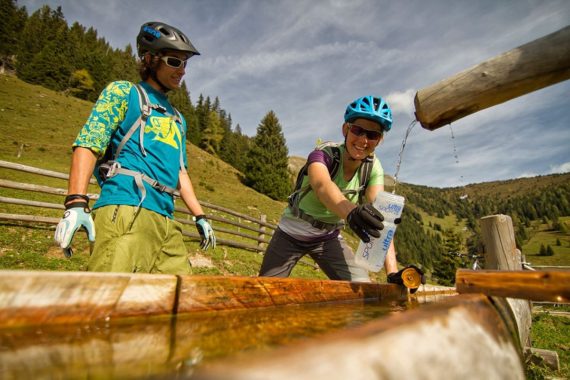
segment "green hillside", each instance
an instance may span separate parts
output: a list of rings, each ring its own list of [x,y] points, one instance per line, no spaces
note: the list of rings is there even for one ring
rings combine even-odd
[[[0,75],[0,127],[4,135],[0,142],[0,160],[8,161],[60,172],[68,173],[71,155],[71,146],[79,129],[85,121],[91,111],[92,103],[58,93],[39,86],[31,85],[9,75]],[[269,223],[276,223],[285,204],[273,200],[241,184],[239,172],[229,165],[188,143],[189,171],[199,200],[235,210],[254,217],[265,214]],[[13,222],[0,222],[0,268],[15,269],[84,270],[88,249],[84,236],[79,235],[77,241],[77,254],[70,260],[65,260],[52,242],[54,227],[40,225],[35,228]],[[208,255],[214,267],[197,267],[194,273],[246,275],[256,275],[261,261],[261,254],[221,246],[214,252],[200,252],[195,241],[188,240],[189,251],[197,255]],[[56,203],[62,203],[62,197],[0,188],[0,196],[20,198]],[[0,203],[1,212],[24,213],[60,217],[62,213],[58,210],[32,209]],[[30,174],[0,168],[0,178],[15,181],[32,182]],[[33,183],[65,188],[66,181],[33,175]],[[298,276],[315,276],[314,270],[300,266]],[[99,189],[93,185],[89,191],[96,193]]]
[[[523,252],[532,263],[543,265],[570,265],[570,214],[569,210],[570,174],[565,174],[470,185],[463,188],[440,189],[408,184],[400,184],[397,191],[407,198],[407,204],[396,242],[400,263],[420,263],[427,269],[434,281],[449,283],[456,267],[462,264],[457,258],[447,256],[451,252],[464,252],[481,249],[478,243],[478,220],[481,216],[503,213],[512,215]],[[92,103],[24,82],[11,75],[0,75],[0,125],[4,135],[0,142],[0,159],[61,172],[69,171],[72,141],[91,110]],[[266,215],[269,222],[276,223],[285,204],[271,199],[243,185],[241,173],[231,166],[191,144],[188,144],[189,169],[199,200],[214,204],[256,217]],[[70,260],[64,259],[52,242],[53,226],[38,226],[24,225],[14,222],[0,222],[0,268],[68,270],[84,270],[89,246],[82,235],[77,240],[77,254]],[[254,252],[220,246],[215,252],[200,252],[195,241],[188,239],[188,246],[191,256],[197,260],[205,258],[209,265],[195,267],[195,273],[241,275],[256,275],[262,256]],[[61,204],[62,197],[51,195],[0,188],[0,196],[24,198]],[[30,175],[7,169],[0,169],[0,178],[29,183]],[[322,273],[300,264],[294,272],[295,277],[323,277]],[[34,183],[63,188],[67,185],[63,180],[34,176]],[[0,203],[2,212],[25,213],[24,207]],[[304,158],[291,158],[290,170],[293,176],[304,163]],[[60,210],[35,209],[32,213],[59,218]],[[539,256],[542,245],[551,247],[553,256]],[[355,248],[357,241],[347,230],[344,234]],[[387,178],[387,189],[391,191],[392,181]],[[97,192],[97,187],[93,186],[90,191]]]

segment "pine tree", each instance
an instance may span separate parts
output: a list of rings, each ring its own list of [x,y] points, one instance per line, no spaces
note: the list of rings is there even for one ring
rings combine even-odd
[[[208,152],[216,156],[220,149],[220,144],[224,136],[223,131],[221,120],[218,114],[215,110],[211,110],[208,115],[207,120],[207,127],[202,133],[202,138],[200,144],[201,147]]]
[[[62,60],[60,50],[68,51],[65,42],[67,26],[60,7],[55,12],[46,5],[29,17],[20,35],[16,68],[19,78],[32,83],[42,84],[53,89],[62,89],[67,85],[71,72],[67,58]],[[65,76],[61,84],[62,76]]]
[[[235,129],[235,131],[231,131],[225,135],[222,141],[220,151],[220,158],[242,172],[245,172],[245,167],[247,159],[247,153],[252,145],[251,138],[242,133],[240,125],[238,124]]]
[[[285,200],[291,190],[289,182],[288,163],[288,151],[282,129],[277,117],[273,111],[269,111],[259,125],[252,146],[247,155],[245,167],[245,183],[260,192],[276,200]]]
[[[0,34],[2,37],[2,41],[0,44],[0,66],[10,69],[14,69],[14,57],[18,52],[17,46],[18,47],[20,35],[25,25],[27,18],[26,7],[18,8],[14,0],[0,0],[0,23]]]

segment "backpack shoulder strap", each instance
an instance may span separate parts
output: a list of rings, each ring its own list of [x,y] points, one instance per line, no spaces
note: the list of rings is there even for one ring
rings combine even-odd
[[[131,126],[119,144],[113,158],[115,161],[119,156],[119,155],[127,141],[132,137],[136,130],[140,128],[139,139],[139,144],[144,157],[146,155],[146,151],[145,151],[143,142],[144,140],[144,132],[146,121],[151,114],[152,110],[148,96],[146,92],[142,86],[138,84],[133,84],[138,94],[139,100],[139,107],[141,111],[141,115],[139,117]]]
[[[330,142],[325,142],[316,146],[315,150],[319,150],[323,151],[332,158],[332,162],[330,167],[326,167],[328,168],[331,179],[334,179],[338,172],[340,166],[341,160],[341,151],[340,147],[338,143]]]
[[[369,182],[373,166],[375,156],[371,155],[366,158],[361,165],[359,170],[360,182],[361,185],[359,189],[359,203],[362,204],[365,198],[365,193],[368,186],[368,182]]]
[[[135,87],[138,93],[139,97],[139,102],[141,113],[141,115],[133,125],[126,136],[124,137],[128,140],[133,133],[139,128],[139,143],[143,156],[146,156],[146,152],[144,148],[144,134],[146,122],[152,111],[152,109],[148,95],[144,89],[140,84],[134,84]],[[126,142],[124,139],[121,143]]]

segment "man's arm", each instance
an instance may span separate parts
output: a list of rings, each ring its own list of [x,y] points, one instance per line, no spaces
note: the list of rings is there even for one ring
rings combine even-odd
[[[91,177],[97,160],[97,156],[94,152],[87,148],[81,147],[76,147],[73,152],[72,156],[72,160],[68,185],[68,194],[87,194],[89,183]],[[69,202],[69,204],[77,201],[81,201],[81,199],[77,199]]]
[[[182,170],[179,173],[179,189],[181,198],[191,213],[196,216],[203,215],[204,212],[195,194],[192,183],[187,172]]]

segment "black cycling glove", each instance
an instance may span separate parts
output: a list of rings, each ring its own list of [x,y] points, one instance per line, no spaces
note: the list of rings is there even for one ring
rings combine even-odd
[[[384,219],[380,212],[370,204],[364,204],[356,207],[347,215],[347,221],[349,226],[359,237],[363,242],[368,243],[370,240],[370,235],[376,238],[380,237],[380,232],[384,227],[382,222]]]
[[[395,284],[404,285],[409,288],[412,294],[416,292],[419,287],[420,283],[425,285],[426,281],[424,272],[418,267],[414,265],[409,265],[397,272],[389,273],[387,277],[387,282]]]

